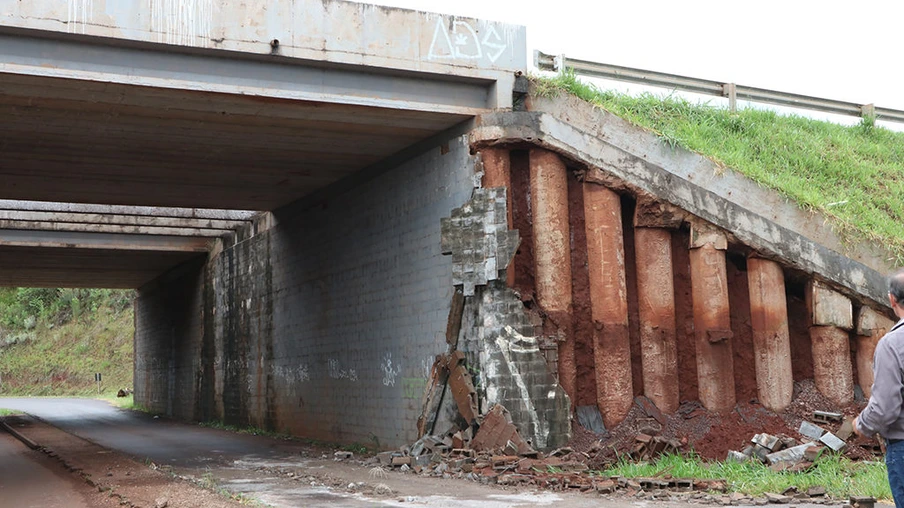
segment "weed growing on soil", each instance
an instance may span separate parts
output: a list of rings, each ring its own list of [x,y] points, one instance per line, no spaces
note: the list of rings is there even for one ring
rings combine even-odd
[[[601,472],[602,476],[649,477],[661,477],[666,474],[678,478],[709,479],[726,479],[732,490],[746,494],[759,495],[769,492],[778,493],[793,485],[801,491],[817,486],[825,487],[828,495],[842,499],[851,495],[875,497],[879,499],[892,499],[888,484],[886,466],[880,462],[856,462],[839,455],[831,455],[821,458],[810,471],[803,473],[775,472],[760,464],[749,462],[745,463],[727,462],[706,462],[697,456],[665,455],[652,462],[633,462],[623,459],[613,467]]]
[[[533,78],[536,94],[547,97],[570,93],[629,121],[654,132],[671,148],[680,146],[708,157],[720,164],[738,171],[762,185],[780,192],[797,202],[802,208],[818,210],[829,218],[836,232],[851,243],[867,240],[886,246],[897,258],[897,265],[904,261],[904,209],[900,205],[900,197],[904,192],[904,134],[880,127],[868,120],[859,125],[847,126],[769,111],[749,108],[736,112],[706,104],[697,104],[676,96],[659,97],[648,93],[636,97],[611,91],[603,91],[593,85],[579,81],[572,71],[550,78]]]

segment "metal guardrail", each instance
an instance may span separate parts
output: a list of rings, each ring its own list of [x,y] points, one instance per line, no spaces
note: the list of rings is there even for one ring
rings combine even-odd
[[[738,99],[755,102],[806,109],[849,116],[864,117],[873,117],[881,120],[904,123],[904,111],[889,108],[877,107],[872,104],[861,104],[796,94],[671,74],[569,58],[564,55],[551,55],[535,50],[534,63],[539,70],[562,72],[567,69],[572,69],[579,75],[630,82],[702,94],[728,98],[730,110],[736,111]]]

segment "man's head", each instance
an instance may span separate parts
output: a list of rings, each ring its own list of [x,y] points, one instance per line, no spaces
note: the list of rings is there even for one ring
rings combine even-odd
[[[900,318],[904,318],[904,269],[900,269],[889,277],[889,299],[892,307],[896,315]]]

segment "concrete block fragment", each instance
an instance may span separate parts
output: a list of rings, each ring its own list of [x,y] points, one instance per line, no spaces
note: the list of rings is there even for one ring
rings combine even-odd
[[[751,441],[753,443],[767,449],[772,452],[776,451],[779,447],[781,443],[781,439],[775,436],[764,433],[756,434]]]
[[[824,411],[814,411],[813,421],[819,423],[824,423],[841,422],[843,418],[843,414],[839,413],[830,412]]]
[[[782,462],[797,462],[803,459],[805,451],[812,445],[808,444],[803,444],[798,446],[769,454],[765,459],[771,464],[776,464]]]
[[[802,421],[799,429],[799,433],[803,436],[810,439],[814,440],[818,440],[826,431],[820,427],[816,425],[806,421]]]
[[[853,421],[849,419],[845,419],[838,431],[835,433],[838,438],[846,442],[853,434]]]
[[[726,459],[727,462],[736,462],[741,463],[746,462],[751,458],[742,452],[734,451],[733,450],[728,452]]]
[[[826,495],[826,491],[825,487],[819,486],[810,487],[807,491],[807,495],[810,497],[821,497]]]
[[[836,452],[839,451],[845,447],[846,443],[833,434],[828,432],[818,440]]]
[[[817,281],[811,280],[808,284],[806,295],[806,300],[811,320],[811,324],[815,326],[832,326],[848,330],[853,329],[853,311],[851,300],[843,295],[831,289]]]

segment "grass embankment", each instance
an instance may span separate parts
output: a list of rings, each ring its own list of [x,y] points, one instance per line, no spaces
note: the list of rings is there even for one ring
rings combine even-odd
[[[680,146],[699,153],[789,197],[805,209],[815,209],[826,215],[837,233],[848,242],[871,241],[886,246],[896,257],[897,265],[904,263],[904,134],[876,126],[874,121],[866,120],[855,126],[847,126],[764,110],[746,109],[733,113],[726,109],[706,104],[699,104],[674,96],[660,97],[649,94],[634,96],[603,90],[578,80],[573,73],[566,73],[553,78],[534,78],[537,93],[542,96],[569,93],[654,132],[672,147]]]
[[[819,486],[825,487],[828,495],[838,498],[853,496],[871,496],[880,499],[892,499],[884,463],[878,462],[854,462],[842,456],[833,455],[821,457],[810,471],[803,473],[775,472],[758,463],[715,462],[707,463],[696,457],[686,457],[674,455],[666,455],[653,462],[632,463],[626,460],[601,474],[605,476],[622,476],[634,478],[671,476],[677,478],[712,479],[725,479],[731,491],[757,496],[768,492],[779,493],[792,486],[805,493],[807,488]]]
[[[62,289],[28,289],[2,288],[0,292],[0,396],[97,396],[97,386],[94,380],[94,373],[102,373],[101,394],[107,397],[115,396],[116,390],[132,387],[133,326],[131,301],[133,297],[133,291]]]

